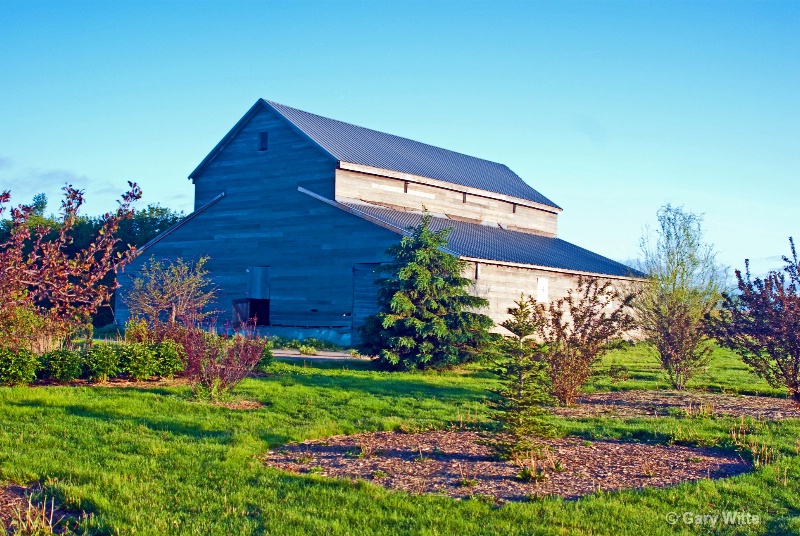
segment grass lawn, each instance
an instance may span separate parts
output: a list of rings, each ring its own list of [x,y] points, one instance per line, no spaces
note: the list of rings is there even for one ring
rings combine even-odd
[[[549,498],[496,506],[483,499],[456,501],[446,497],[391,492],[370,483],[332,480],[314,476],[289,475],[263,466],[259,457],[268,449],[293,441],[366,431],[487,425],[486,391],[495,381],[480,369],[443,373],[383,373],[370,370],[367,363],[276,363],[274,375],[244,380],[234,396],[264,404],[260,409],[241,411],[192,401],[188,387],[40,387],[0,388],[0,481],[39,482],[67,506],[93,513],[86,525],[87,533],[155,534],[620,534],[731,533],[800,534],[800,421],[743,421],[731,418],[610,418],[572,419],[552,417],[564,433],[590,438],[612,438],[733,448],[729,432],[734,426],[748,428],[753,438],[772,447],[779,456],[777,463],[731,479],[683,484],[673,488],[594,494],[573,502]],[[598,369],[624,364],[630,379],[614,383],[603,377],[592,378],[589,391],[668,388],[655,358],[640,347],[607,356]],[[718,349],[707,373],[690,387],[719,392],[774,395],[779,393],[751,375],[732,354]],[[759,525],[724,525],[720,518],[714,526],[666,522],[669,512],[712,514],[739,510],[760,516]]]

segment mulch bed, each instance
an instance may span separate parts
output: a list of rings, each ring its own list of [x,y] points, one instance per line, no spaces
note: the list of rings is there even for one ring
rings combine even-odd
[[[750,467],[737,455],[712,449],[644,444],[609,440],[588,442],[575,438],[544,440],[544,455],[536,460],[537,468],[542,468],[546,476],[541,481],[525,482],[516,478],[521,469],[511,462],[496,460],[485,442],[487,435],[469,431],[435,431],[417,434],[386,432],[341,436],[287,445],[278,451],[270,451],[263,460],[267,465],[291,472],[371,481],[384,487],[415,493],[441,493],[458,499],[478,495],[491,497],[497,502],[522,500],[533,497],[552,495],[572,499],[601,490],[611,491],[632,488],[671,486],[684,481],[734,476],[748,471]]]
[[[40,386],[44,387],[51,386],[67,386],[78,387],[82,386],[93,387],[125,387],[144,388],[165,387],[184,386],[190,384],[186,378],[178,377],[168,378],[151,379],[139,381],[132,380],[125,378],[111,378],[104,382],[94,382],[84,379],[78,379],[65,383],[52,380],[37,380],[30,386],[35,387]]]
[[[577,418],[603,416],[608,417],[653,417],[674,415],[697,416],[725,415],[773,420],[800,418],[800,409],[792,400],[772,397],[727,395],[692,391],[646,391],[635,390],[629,391],[596,393],[580,396],[575,406],[550,408],[552,412],[560,416]]]
[[[13,533],[11,523],[18,519],[18,512],[22,512],[23,520],[29,508],[29,496],[34,493],[41,492],[41,486],[36,483],[26,488],[15,484],[0,485],[0,526]],[[40,519],[43,506],[49,522],[52,509],[54,505],[52,512],[53,529],[55,534],[60,534],[66,531],[68,525],[73,524],[79,516],[75,513],[67,511],[56,502],[54,504],[51,497],[46,497],[46,505],[41,504],[34,500],[33,505],[37,512],[31,514]]]
[[[23,487],[12,484],[4,487],[0,486],[0,526],[10,528],[10,523],[14,517],[14,513],[16,509],[24,508],[27,504],[27,499],[25,495],[27,489]]]

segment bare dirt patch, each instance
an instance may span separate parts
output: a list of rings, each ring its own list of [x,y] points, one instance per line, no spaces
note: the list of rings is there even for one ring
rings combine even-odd
[[[800,409],[792,400],[761,396],[743,396],[686,391],[651,391],[636,390],[630,391],[596,393],[580,396],[575,406],[550,408],[554,414],[567,417],[593,417],[597,416],[620,417],[654,417],[675,415],[698,416],[725,415],[773,420],[800,418]]]
[[[235,400],[231,401],[224,401],[214,402],[213,404],[217,406],[226,408],[226,409],[247,411],[250,410],[255,410],[265,407],[262,403],[256,401],[248,400]]]
[[[713,449],[657,445],[616,441],[600,441],[588,442],[575,438],[544,440],[545,455],[535,462],[545,475],[538,481],[526,482],[517,478],[521,468],[510,462],[497,460],[485,442],[485,436],[475,432],[434,431],[418,434],[387,432],[333,437],[284,446],[281,450],[268,452],[264,460],[267,465],[295,473],[318,474],[331,477],[367,480],[386,487],[416,493],[441,493],[456,498],[464,498],[479,494],[492,497],[497,502],[522,500],[531,497],[553,495],[572,499],[601,490],[611,491],[631,488],[671,486],[683,481],[734,476],[748,471],[749,467],[739,456]]]

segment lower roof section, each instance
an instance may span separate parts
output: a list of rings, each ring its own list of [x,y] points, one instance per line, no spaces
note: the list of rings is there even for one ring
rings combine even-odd
[[[452,229],[447,238],[449,251],[461,257],[545,267],[568,271],[600,274],[619,277],[643,278],[643,274],[623,264],[560,239],[504,229],[500,227],[464,222],[432,214],[430,226],[432,230]],[[402,233],[418,225],[423,215],[418,212],[399,211],[368,204],[331,201],[303,189],[303,192],[364,219]]]

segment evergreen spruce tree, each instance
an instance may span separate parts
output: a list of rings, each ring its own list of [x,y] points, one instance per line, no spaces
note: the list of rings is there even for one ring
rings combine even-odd
[[[546,308],[532,298],[521,295],[519,301],[515,301],[516,306],[508,309],[510,318],[500,324],[512,334],[505,337],[496,345],[493,361],[502,383],[499,389],[492,391],[498,397],[489,404],[494,411],[493,419],[500,424],[505,437],[494,446],[502,456],[511,456],[515,450],[531,448],[530,437],[550,437],[556,429],[541,417],[547,413],[541,406],[550,401],[547,391],[547,378],[545,365],[541,358],[542,346],[532,338],[540,331],[545,321]]]
[[[435,231],[430,228],[431,216],[426,213],[417,227],[413,228],[412,233],[386,251],[394,260],[381,269],[387,276],[379,281],[378,303],[379,312],[366,320],[361,332],[364,350],[375,357],[377,364],[383,368],[392,370],[422,368],[444,369],[477,359],[491,338],[488,331],[494,324],[489,317],[473,311],[488,304],[487,300],[471,295],[467,290],[473,281],[462,276],[468,263],[443,250],[447,245],[447,237],[451,229]]]

